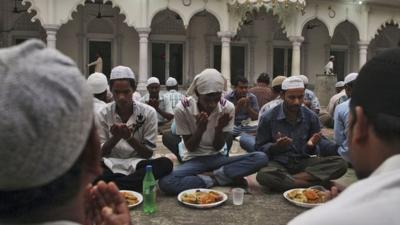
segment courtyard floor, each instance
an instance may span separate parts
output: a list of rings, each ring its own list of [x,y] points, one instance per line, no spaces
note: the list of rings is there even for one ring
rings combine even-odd
[[[264,225],[281,225],[285,224],[296,216],[305,211],[306,209],[295,206],[290,203],[283,198],[282,194],[272,193],[265,190],[259,185],[255,179],[255,175],[247,177],[250,193],[245,195],[244,200],[244,204],[240,206],[233,205],[231,195],[231,187],[215,187],[214,189],[224,192],[228,196],[228,200],[221,206],[211,209],[195,209],[186,207],[177,201],[177,197],[170,197],[158,192],[157,201],[157,212],[152,215],[145,215],[143,212],[142,204],[131,210],[132,220],[133,224],[148,225],[158,224],[167,225],[174,225],[185,224],[200,225],[205,224],[209,225],[216,224],[226,225],[230,224],[253,225],[263,224]],[[354,170],[349,170],[343,177],[336,181],[343,185],[347,185],[355,180]],[[174,157],[162,144],[160,135],[157,146],[157,154],[168,157],[174,160]],[[244,152],[236,141],[234,144],[231,150],[231,154],[243,154]],[[330,131],[324,131],[329,133]]]

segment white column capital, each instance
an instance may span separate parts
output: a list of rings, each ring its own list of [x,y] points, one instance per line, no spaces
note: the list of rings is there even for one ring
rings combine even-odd
[[[230,40],[231,38],[235,36],[235,33],[230,31],[219,31],[221,32],[217,32],[218,37],[219,37],[223,40],[225,38]]]
[[[289,36],[288,38],[293,44],[294,45],[301,45],[302,42],[304,42],[304,37],[302,36]]]
[[[367,49],[369,45],[369,42],[365,41],[359,41],[358,44],[359,48],[362,49]]]
[[[51,24],[45,24],[43,26],[46,31],[47,36],[46,38],[47,42],[47,46],[50,48],[56,48],[56,35],[58,30],[60,26],[59,25]]]
[[[138,33],[140,38],[144,37],[147,38],[148,38],[150,31],[151,33],[151,28],[147,27],[144,27],[140,28],[136,28],[136,30]]]

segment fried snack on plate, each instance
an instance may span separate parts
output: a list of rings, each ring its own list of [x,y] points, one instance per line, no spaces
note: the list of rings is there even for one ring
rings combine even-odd
[[[326,202],[328,200],[326,195],[324,192],[314,189],[309,188],[307,189],[296,189],[288,193],[288,197],[292,200],[303,203],[306,203],[317,204]]]
[[[136,196],[131,193],[127,192],[121,192],[126,201],[126,203],[129,205],[127,206],[132,205],[133,205],[137,204],[139,200],[138,199]]]
[[[218,202],[222,200],[223,198],[221,195],[216,192],[210,191],[211,192],[197,191],[196,192],[189,194],[185,193],[187,194],[182,195],[181,200],[184,202],[194,204],[210,204]]]

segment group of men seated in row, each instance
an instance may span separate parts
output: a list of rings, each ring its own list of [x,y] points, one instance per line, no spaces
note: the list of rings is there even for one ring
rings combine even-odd
[[[164,157],[153,159],[158,127],[157,113],[167,115],[160,108],[159,96],[150,94],[149,100],[137,101],[131,99],[137,87],[133,72],[128,67],[115,67],[111,73],[109,85],[114,101],[107,104],[95,115],[93,105],[93,93],[97,97],[106,93],[94,87],[91,94],[85,80],[73,61],[56,50],[48,48],[40,41],[32,40],[15,47],[0,50],[0,118],[0,214],[0,224],[101,224],[106,225],[131,224],[129,212],[124,200],[118,192],[118,188],[140,190],[145,165],[152,165],[162,191],[171,195],[190,188],[210,187],[217,185],[240,185],[244,183],[243,177],[258,171],[257,179],[261,184],[280,191],[295,187],[305,187],[315,184],[323,184],[344,174],[347,168],[345,161],[339,156],[325,152],[324,146],[330,146],[320,132],[320,124],[317,114],[303,105],[305,93],[305,82],[298,77],[285,78],[280,85],[280,103],[264,112],[260,117],[255,138],[255,151],[240,156],[227,156],[229,141],[235,126],[235,104],[221,97],[226,86],[224,77],[216,69],[206,69],[195,77],[184,98],[178,102],[173,113],[175,124],[172,132],[180,138],[177,152],[183,162],[174,168],[170,160]],[[294,219],[290,224],[400,224],[396,213],[399,209],[400,115],[398,85],[400,81],[400,49],[393,49],[376,56],[363,67],[351,93],[351,99],[336,107],[338,120],[342,104],[349,104],[348,131],[347,141],[350,149],[350,160],[360,180],[348,188],[335,199]]]
[[[118,66],[111,70],[109,86],[114,100],[107,104],[99,102],[105,99],[109,88],[106,76],[97,72],[89,76],[88,83],[95,97],[96,116],[102,149],[104,173],[98,180],[114,181],[120,188],[141,191],[145,165],[152,165],[161,190],[167,194],[175,195],[184,190],[195,188],[207,188],[218,185],[247,186],[246,176],[257,172],[257,181],[262,185],[276,191],[284,191],[292,188],[312,186],[317,184],[330,185],[329,181],[340,177],[347,171],[347,164],[338,154],[339,146],[322,135],[318,113],[320,109],[319,103],[314,93],[305,87],[309,80],[304,76],[287,77],[279,76],[272,81],[272,89],[268,87],[270,77],[266,74],[259,75],[257,87],[248,90],[248,80],[241,76],[233,82],[234,90],[226,94],[226,80],[216,69],[206,69],[195,77],[185,96],[178,92],[178,84],[175,78],[168,78],[167,85],[168,92],[164,95],[160,95],[160,81],[155,77],[149,78],[147,82],[148,93],[138,101],[133,99],[133,94],[136,90],[136,82],[134,74],[129,67]],[[158,132],[163,133],[163,143],[177,158],[180,164],[174,168],[172,161],[165,157],[153,158]],[[241,145],[248,153],[238,156],[229,156],[233,138],[238,138]],[[259,109],[259,102],[264,105]]]

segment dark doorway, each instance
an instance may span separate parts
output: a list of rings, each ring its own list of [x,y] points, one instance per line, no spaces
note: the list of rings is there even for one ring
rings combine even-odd
[[[345,57],[346,53],[345,51],[335,50],[331,50],[330,53],[330,55],[335,57],[335,60],[333,64],[334,66],[333,70],[336,75],[337,75],[337,79],[338,81],[342,81],[344,80],[345,72],[345,64],[346,60]]]
[[[233,80],[240,76],[247,77],[246,74],[245,70],[246,58],[246,47],[244,46],[231,46],[230,50],[231,52],[231,58],[230,56],[231,64],[230,68],[231,70],[231,80]],[[213,67],[219,71],[221,71],[221,53],[222,55],[221,45],[214,45],[213,58]]]
[[[96,55],[98,52],[101,56],[103,61],[103,72],[109,79],[109,77],[111,70],[111,41],[89,41],[89,63],[90,63],[96,60]],[[96,67],[92,66],[89,69],[89,74],[93,73]]]

